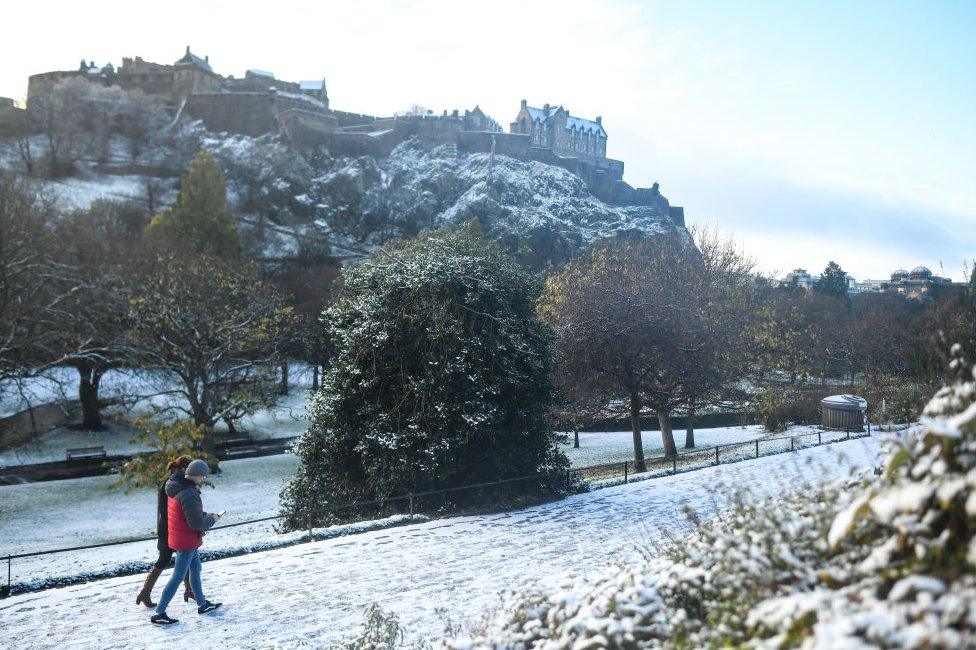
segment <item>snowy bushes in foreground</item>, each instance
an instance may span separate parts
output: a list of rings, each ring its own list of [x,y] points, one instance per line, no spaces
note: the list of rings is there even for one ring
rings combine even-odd
[[[976,539],[976,379],[972,365],[964,362],[957,346],[951,369],[957,379],[928,402],[921,426],[904,441],[892,441],[881,474],[863,476],[846,484],[834,483],[810,492],[799,492],[779,501],[741,501],[730,511],[702,525],[692,537],[672,544],[665,556],[631,563],[592,582],[569,581],[555,592],[516,596],[496,628],[476,638],[457,638],[445,644],[453,648],[629,648],[663,646],[696,647],[739,645],[758,647],[976,647]]]

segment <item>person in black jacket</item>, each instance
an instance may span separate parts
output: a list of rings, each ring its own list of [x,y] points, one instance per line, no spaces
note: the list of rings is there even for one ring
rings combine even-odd
[[[157,605],[151,599],[151,592],[157,580],[166,567],[172,562],[175,551],[168,546],[168,529],[167,498],[165,487],[167,481],[163,481],[158,490],[157,499],[157,546],[159,553],[159,557],[150,571],[143,586],[136,599],[136,604],[142,604],[149,608],[153,608]],[[171,476],[177,475],[182,476],[185,469],[193,459],[184,455],[169,463],[167,469]],[[184,601],[186,602],[194,598],[188,575],[184,581]]]

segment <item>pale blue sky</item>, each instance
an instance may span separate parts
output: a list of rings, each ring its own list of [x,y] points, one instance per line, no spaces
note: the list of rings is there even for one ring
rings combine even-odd
[[[884,276],[894,268],[924,264],[960,279],[964,263],[976,253],[976,2],[481,2],[274,2],[171,2],[148,13],[122,1],[76,3],[14,0],[2,8],[6,31],[1,43],[0,95],[23,97],[29,73],[74,67],[82,57],[101,63],[135,55],[165,63],[177,59],[188,43],[224,74],[241,74],[249,67],[268,69],[285,79],[326,78],[334,108],[386,115],[416,102],[437,110],[479,104],[506,126],[525,97],[533,104],[560,103],[582,116],[602,115],[609,134],[608,156],[626,160],[628,181],[645,186],[656,180],[673,204],[685,206],[689,222],[714,225],[737,238],[768,272],[783,272],[797,265],[819,271],[833,258],[859,278]]]

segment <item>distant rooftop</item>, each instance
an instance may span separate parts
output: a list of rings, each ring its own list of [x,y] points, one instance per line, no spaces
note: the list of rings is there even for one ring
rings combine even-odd
[[[208,72],[213,73],[214,72],[209,63],[207,58],[201,58],[194,54],[190,50],[190,46],[186,46],[186,50],[184,56],[175,62],[177,64],[193,64],[203,69]]]
[[[601,124],[591,120],[571,116],[567,116],[567,127],[573,129],[589,132],[606,136],[606,134]]]
[[[601,124],[596,121],[578,117],[567,115],[566,128],[584,131],[601,135],[606,138],[607,135]],[[561,107],[551,109],[548,115],[545,110],[536,107],[526,106],[526,109],[529,113],[533,121],[544,122],[551,116],[555,114]]]
[[[271,72],[258,69],[247,69],[246,73],[256,76],[264,77],[272,79],[275,79],[275,75]]]
[[[324,80],[303,80],[299,82],[299,86],[301,90],[322,90],[324,86]]]

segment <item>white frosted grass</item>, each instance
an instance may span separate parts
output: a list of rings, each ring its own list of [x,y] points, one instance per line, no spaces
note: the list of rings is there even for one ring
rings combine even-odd
[[[322,646],[342,639],[359,627],[365,607],[373,602],[398,615],[411,636],[439,636],[445,615],[452,620],[475,620],[499,604],[499,592],[532,585],[553,588],[570,573],[575,579],[605,572],[607,566],[638,551],[658,548],[668,536],[691,530],[683,509],[688,505],[705,517],[724,506],[737,486],[758,495],[773,494],[841,476],[875,463],[879,440],[873,437],[843,442],[604,489],[513,512],[439,520],[208,562],[203,566],[206,595],[226,603],[214,616],[201,617],[179,601],[168,612],[182,621],[178,630],[180,645],[225,647]],[[5,642],[13,647],[28,647],[42,637],[48,646],[172,648],[174,632],[151,627],[146,609],[129,604],[142,583],[141,574],[14,596],[0,602]],[[118,550],[100,551],[112,559]],[[206,493],[208,503],[218,493]]]

